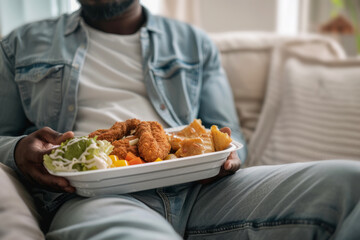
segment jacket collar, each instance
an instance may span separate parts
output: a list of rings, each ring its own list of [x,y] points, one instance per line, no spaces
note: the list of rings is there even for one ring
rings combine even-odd
[[[66,27],[64,35],[66,36],[72,33],[79,27],[81,19],[81,7],[80,9],[69,15],[66,25]],[[157,23],[157,17],[152,14],[151,14],[149,10],[142,6],[146,19],[146,22],[144,26],[147,30],[151,32],[160,33],[162,32],[159,27]]]
[[[67,20],[65,31],[64,35],[66,36],[74,32],[80,24],[81,16],[81,8],[70,15]]]

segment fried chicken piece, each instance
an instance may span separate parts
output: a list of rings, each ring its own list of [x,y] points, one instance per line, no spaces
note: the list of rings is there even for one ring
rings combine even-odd
[[[127,153],[131,152],[149,162],[155,161],[158,158],[164,159],[169,154],[171,147],[164,130],[158,122],[152,121],[141,121],[137,119],[130,119],[123,122],[117,122],[109,129],[100,129],[89,134],[89,137],[93,137],[97,136],[97,140],[106,140],[112,143],[114,148],[111,154],[116,155],[121,159],[125,159]],[[131,144],[129,143],[136,138],[138,140],[137,144]],[[134,132],[135,136],[127,137]]]
[[[131,152],[137,156],[139,156],[137,144],[132,144],[132,142],[136,141],[138,138],[135,136],[131,136],[112,142],[112,144],[114,147],[113,151],[110,153],[113,155],[117,155],[119,159],[125,159],[128,152]]]
[[[131,131],[135,129],[139,124],[141,121],[137,119],[129,119],[124,122],[117,122],[109,129],[100,129],[93,132],[89,134],[90,139],[91,138],[97,136],[98,141],[99,140],[106,140],[112,143],[113,142],[121,139],[125,136],[129,135]]]
[[[155,161],[158,158],[163,159],[169,154],[171,147],[166,134],[162,126],[158,122],[152,121],[144,121],[139,124],[136,130],[135,135],[139,138],[138,147],[139,155],[144,161],[151,162]]]

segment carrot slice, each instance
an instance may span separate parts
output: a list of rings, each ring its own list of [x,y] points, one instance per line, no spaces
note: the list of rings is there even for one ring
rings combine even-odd
[[[141,164],[146,163],[139,157],[137,157],[130,160],[128,160],[128,164],[131,165]]]
[[[125,160],[129,161],[133,159],[138,158],[136,155],[131,152],[128,152],[125,158]]]

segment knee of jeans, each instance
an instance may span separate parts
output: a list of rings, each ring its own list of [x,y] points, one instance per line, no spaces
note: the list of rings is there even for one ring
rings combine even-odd
[[[360,188],[360,162],[356,161],[344,160],[332,160],[330,161],[323,161],[316,165],[314,169],[315,170],[314,174],[316,178],[324,183],[327,187],[332,186],[337,187],[335,186],[340,186],[344,190],[349,189],[347,190],[353,191]]]

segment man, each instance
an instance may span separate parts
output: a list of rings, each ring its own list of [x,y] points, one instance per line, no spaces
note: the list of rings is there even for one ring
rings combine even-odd
[[[0,108],[3,113],[0,118],[0,150],[3,162],[15,169],[24,182],[30,182],[30,188],[47,217],[54,215],[47,233],[47,239],[262,239],[277,239],[281,238],[298,239],[323,238],[354,239],[360,236],[357,226],[360,216],[359,192],[360,164],[352,161],[332,161],[317,163],[251,168],[238,171],[241,162],[236,153],[232,153],[217,177],[213,179],[122,195],[109,195],[83,199],[73,194],[75,190],[66,179],[49,175],[42,165],[42,156],[63,141],[76,135],[83,135],[99,128],[107,128],[115,122],[135,117],[144,120],[156,120],[167,126],[176,126],[189,123],[195,118],[200,118],[207,127],[213,124],[230,128],[233,139],[244,142],[240,132],[230,89],[222,70],[216,48],[204,33],[185,24],[152,15],[135,0],[81,0],[81,10],[69,16],[65,15],[55,20],[43,21],[20,28],[1,41],[0,83]],[[245,160],[246,152],[240,151],[240,158]],[[67,193],[53,193],[54,190]]]

